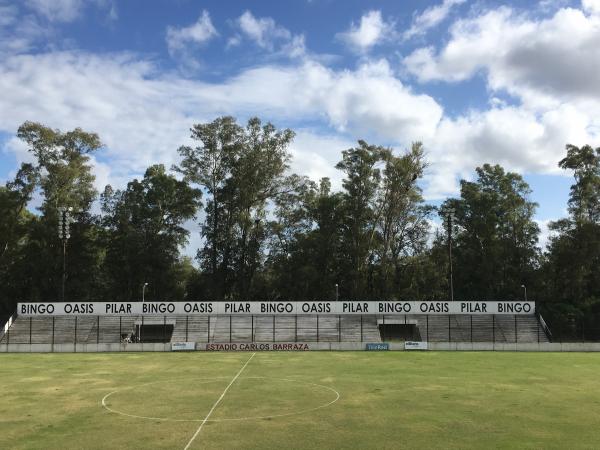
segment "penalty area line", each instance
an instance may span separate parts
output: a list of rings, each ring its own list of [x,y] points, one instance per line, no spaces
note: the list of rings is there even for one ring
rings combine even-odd
[[[200,432],[204,425],[208,420],[215,409],[225,396],[229,389],[239,376],[244,370],[253,357],[255,356],[256,352],[250,356],[250,357],[243,366],[234,377],[218,399],[214,404],[190,440],[185,447],[184,450],[188,450],[190,446]]]

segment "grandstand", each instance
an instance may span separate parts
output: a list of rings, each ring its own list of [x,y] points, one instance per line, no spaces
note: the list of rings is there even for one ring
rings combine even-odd
[[[178,314],[174,315],[106,316],[17,316],[12,324],[0,338],[0,344],[110,344],[128,342],[195,342],[199,343],[260,342],[379,342],[399,341],[526,343],[549,342],[549,332],[537,315],[501,315],[487,314],[471,315],[449,314],[428,315],[424,314],[362,315],[222,315],[208,316]]]

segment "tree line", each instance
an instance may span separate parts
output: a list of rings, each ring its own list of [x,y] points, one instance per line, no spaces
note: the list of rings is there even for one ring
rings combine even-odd
[[[418,141],[402,153],[360,140],[354,148],[343,150],[335,167],[343,174],[342,191],[334,191],[328,178],[316,180],[289,171],[294,132],[253,118],[241,126],[234,117],[221,117],[209,123],[196,124],[190,129],[194,145],[178,147],[179,163],[169,168],[159,164],[146,168],[143,178],[130,181],[122,190],[108,186],[98,194],[90,156],[103,147],[99,135],[79,129],[63,132],[29,121],[18,128],[18,137],[25,142],[35,162],[22,164],[14,178],[0,188],[0,310],[5,317],[13,312],[17,301],[56,301],[62,298],[63,257],[66,262],[65,299],[72,301],[141,301],[142,285],[148,283],[145,293],[147,300],[319,300],[348,299],[447,300],[450,296],[449,241],[451,237],[454,299],[462,300],[523,299],[525,293],[552,317],[570,323],[586,322],[591,331],[600,315],[600,148],[566,146],[566,156],[557,164],[574,175],[567,216],[550,224],[552,232],[547,248],[539,248],[539,227],[533,219],[537,205],[530,200],[531,189],[522,176],[490,163],[477,168],[475,181],[460,181],[460,195],[435,208],[424,201],[419,183],[428,167],[424,147]],[[192,219],[200,224],[201,242],[194,260],[180,254],[190,235],[184,224]],[[71,208],[73,217],[64,258],[63,243],[58,234],[59,208]],[[34,198],[42,205],[32,211],[29,206]],[[432,226],[433,220],[444,222],[437,230]]]

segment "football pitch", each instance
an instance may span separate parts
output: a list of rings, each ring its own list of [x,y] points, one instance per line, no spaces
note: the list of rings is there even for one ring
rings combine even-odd
[[[600,355],[591,353],[428,352],[252,352],[226,353],[196,352],[192,353],[0,354],[0,449],[117,449],[162,448],[176,449],[253,448],[257,449],[320,448],[597,448],[600,444]]]

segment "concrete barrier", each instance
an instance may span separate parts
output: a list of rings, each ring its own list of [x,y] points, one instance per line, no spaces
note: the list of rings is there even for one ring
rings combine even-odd
[[[590,343],[506,343],[476,342],[472,343],[462,342],[428,342],[429,351],[499,351],[522,352],[600,352],[600,342]],[[171,343],[111,343],[109,344],[55,344],[0,344],[0,353],[69,353],[122,352],[166,352],[171,351]],[[309,351],[365,351],[367,342],[307,342]],[[389,351],[404,351],[404,342],[389,342]],[[265,343],[265,351],[280,350],[273,347],[273,343]],[[206,343],[197,343],[197,351],[206,351]],[[255,351],[251,348],[243,348],[244,351]],[[262,343],[252,343],[258,345]]]

